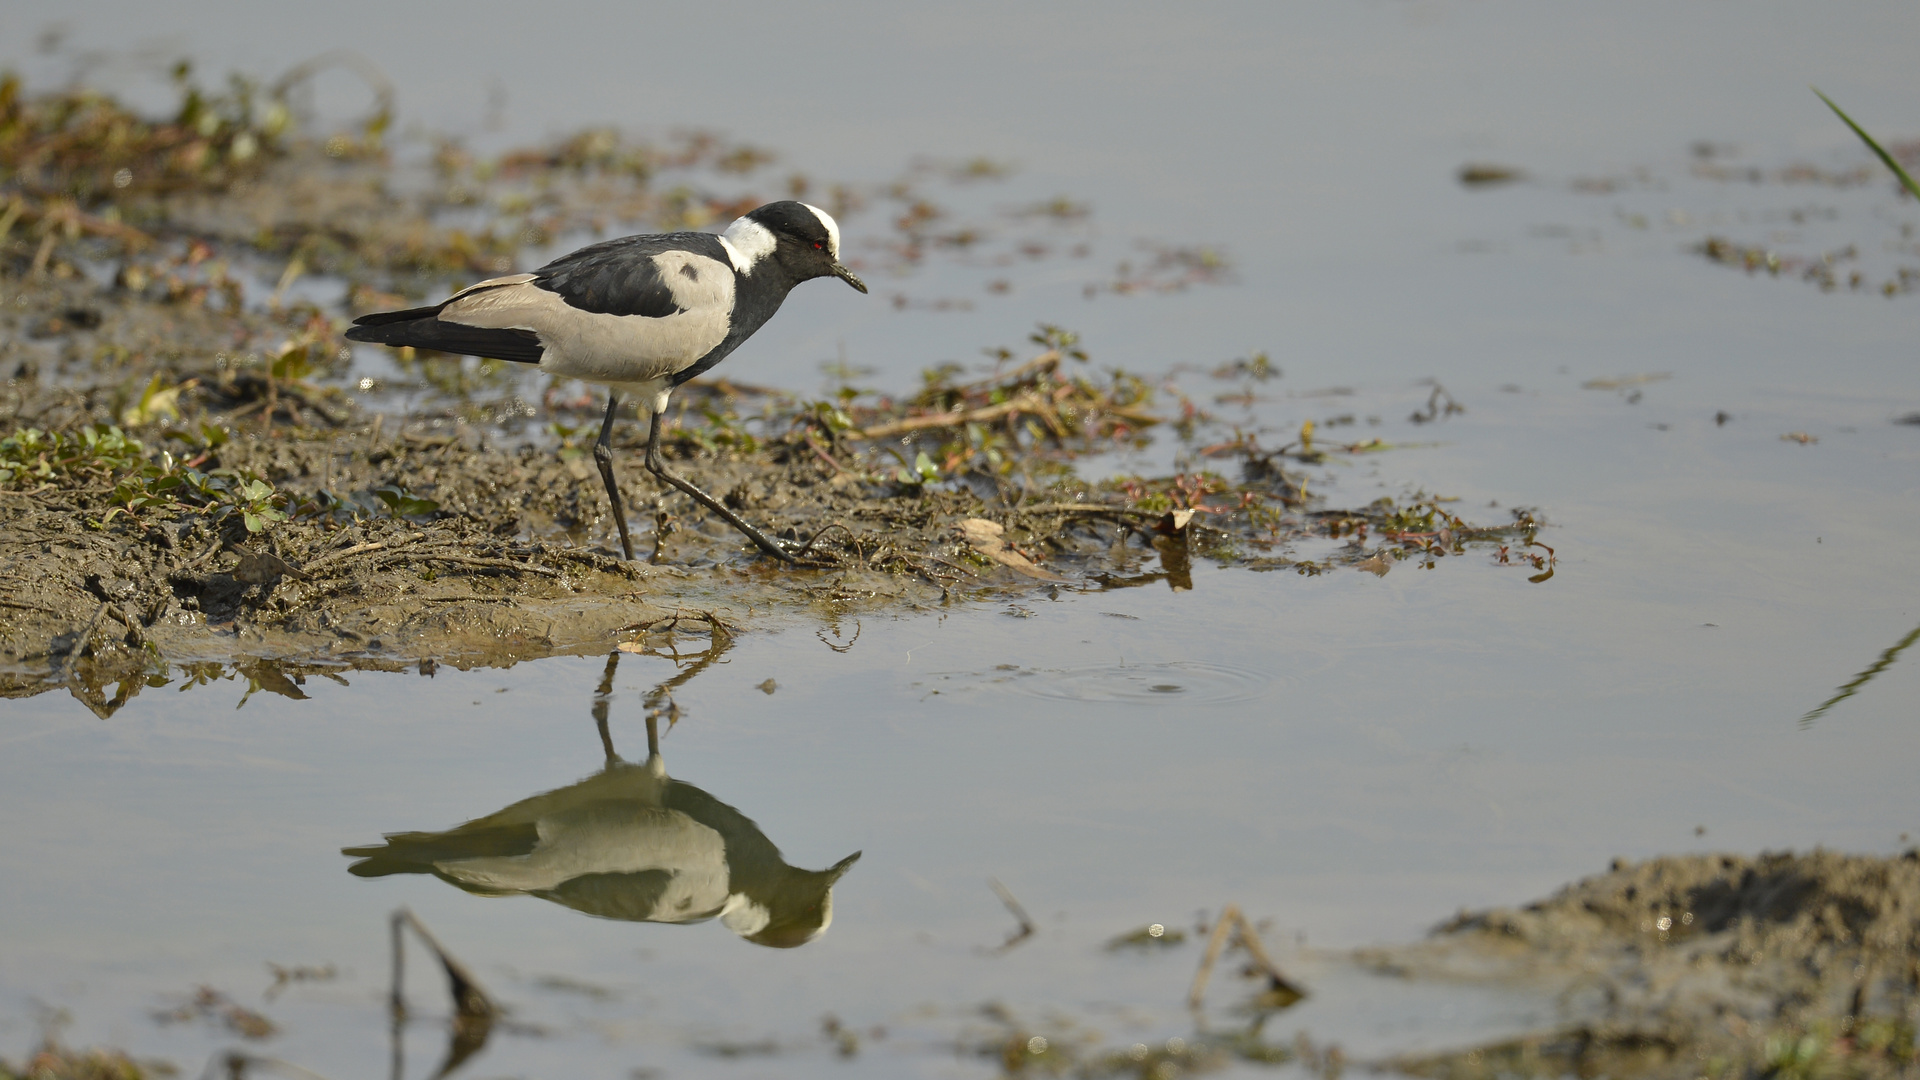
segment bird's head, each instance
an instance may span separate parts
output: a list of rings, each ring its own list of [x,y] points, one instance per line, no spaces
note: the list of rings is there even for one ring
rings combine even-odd
[[[834,219],[823,210],[801,202],[786,200],[760,206],[734,222],[724,234],[730,243],[752,263],[764,258],[776,259],[797,282],[827,276],[838,277],[862,293],[868,292],[867,286],[851,271],[840,262],[840,230]]]
[[[722,922],[753,943],[774,948],[793,948],[813,941],[826,931],[832,922],[832,887],[862,856],[857,852],[824,871],[790,870],[785,880],[758,900],[747,903],[739,914],[730,919],[726,912],[721,915]]]

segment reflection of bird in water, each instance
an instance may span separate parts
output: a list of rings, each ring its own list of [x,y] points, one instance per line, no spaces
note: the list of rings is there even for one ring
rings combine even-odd
[[[614,754],[602,709],[595,708],[608,758],[604,770],[575,784],[536,796],[447,831],[388,834],[384,845],[345,848],[342,853],[362,859],[348,869],[357,876],[374,877],[400,873],[430,873],[471,893],[495,896],[527,893],[601,918],[686,924],[715,918],[750,942],[780,948],[802,945],[824,933],[832,919],[831,887],[861,855],[857,852],[822,872],[791,867],[753,821],[700,789],[668,777],[659,750],[656,718],[647,717],[649,759],[642,765],[623,761]],[[607,686],[618,654],[609,661]]]

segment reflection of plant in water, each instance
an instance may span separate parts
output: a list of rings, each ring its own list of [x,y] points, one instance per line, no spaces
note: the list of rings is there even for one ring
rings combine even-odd
[[[236,663],[196,661],[171,667],[150,650],[138,650],[117,656],[96,654],[92,664],[76,664],[68,685],[76,697],[100,718],[109,718],[144,688],[158,689],[172,686],[180,692],[209,688],[219,683],[246,683],[234,708],[243,707],[254,695],[264,692],[301,701],[308,697],[302,688],[309,676],[318,676],[347,686],[338,663],[303,663],[256,658]],[[109,683],[117,687],[111,698],[103,692]],[[379,666],[398,667],[393,662]]]
[[[46,1024],[47,1030],[38,1045],[24,1062],[16,1066],[0,1058],[0,1080],[66,1080],[71,1077],[89,1080],[141,1080],[173,1075],[172,1067],[151,1067],[133,1059],[122,1051],[101,1048],[75,1049],[67,1046],[60,1040],[59,1029],[65,1026],[68,1019],[63,1011],[54,1021]]]
[[[1801,726],[1808,726],[1846,698],[1853,696],[1859,689],[1893,664],[1903,651],[1920,639],[1920,626],[1916,628],[1884,652],[1875,662],[1838,689],[1836,694],[1801,718]]]
[[[690,613],[682,612],[657,620],[624,628],[623,633],[638,632],[639,638],[621,642],[609,656],[606,669],[594,702],[593,715],[601,726],[604,740],[608,703],[611,699],[614,672],[621,654],[626,653],[660,657],[670,661],[679,669],[676,674],[656,685],[645,695],[644,704],[650,717],[667,719],[671,728],[683,715],[671,695],[718,661],[734,644],[733,633],[721,617],[710,610]],[[705,627],[706,647],[692,655],[680,653],[677,635],[685,632],[682,625],[697,621]]]
[[[234,1001],[227,995],[209,986],[200,986],[189,1000],[173,1008],[157,1011],[153,1014],[156,1021],[164,1025],[183,1023],[201,1020],[217,1024],[227,1031],[247,1039],[262,1040],[278,1034],[278,1027],[267,1017]]]
[[[1106,1044],[1099,1033],[1082,1029],[1062,1017],[1051,1020],[1040,1035],[1003,1005],[991,1002],[979,1011],[995,1028],[972,1042],[979,1056],[997,1061],[1006,1077],[1071,1075],[1092,1080],[1166,1080],[1224,1070],[1237,1062],[1265,1065],[1300,1064],[1312,1075],[1337,1080],[1345,1060],[1338,1046],[1321,1049],[1303,1034],[1288,1045],[1267,1042],[1262,1029],[1270,1013],[1258,1010],[1245,1029],[1218,1032],[1201,1027],[1191,1035],[1121,1046]]]

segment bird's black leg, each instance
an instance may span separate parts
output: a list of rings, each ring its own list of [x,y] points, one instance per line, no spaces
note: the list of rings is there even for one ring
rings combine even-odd
[[[618,403],[617,393],[610,390],[607,410],[600,435],[594,447],[594,456],[610,500],[614,520],[618,530],[625,558],[630,562],[634,556],[624,509],[614,476],[612,450],[610,441]]]
[[[722,503],[686,480],[668,471],[660,454],[660,440],[662,428],[662,414],[654,413],[652,420],[646,455],[646,465],[656,476],[721,516],[768,554],[790,563],[796,561],[796,557],[783,546],[748,523]]]

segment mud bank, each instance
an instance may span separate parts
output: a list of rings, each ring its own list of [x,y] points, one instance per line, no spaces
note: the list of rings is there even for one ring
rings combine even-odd
[[[720,382],[683,388],[665,451],[675,469],[780,537],[814,542],[802,567],[774,564],[641,468],[642,430],[627,417],[615,429],[618,469],[643,560],[622,561],[587,445],[597,430],[599,401],[578,386],[548,386],[536,404],[512,365],[403,352],[367,367],[340,336],[351,316],[525,262],[556,236],[720,224],[752,204],[766,155],[705,137],[648,147],[600,131],[481,162],[448,143],[408,167],[393,163],[378,116],[356,131],[307,137],[285,115],[253,109],[242,81],[225,97],[191,88],[176,119],[145,119],[83,89],[35,97],[0,79],[0,576],[0,693],[18,695],[68,685],[98,710],[171,665],[217,663],[388,666],[433,661],[473,666],[610,646],[610,639],[694,608],[737,628],[775,615],[925,607],[1037,590],[1190,585],[1194,561],[1309,574],[1467,555],[1550,577],[1552,556],[1529,513],[1476,525],[1427,498],[1342,507],[1309,485],[1307,469],[1387,445],[1316,443],[1310,426],[1277,448],[1219,422],[1184,398],[1156,400],[1163,378],[1100,368],[1069,331],[1042,326],[1025,357],[1003,349],[985,373],[935,365],[918,391],[898,397],[847,387],[828,401]],[[1156,439],[1176,440],[1193,465],[1171,475],[1083,481],[1076,463]],[[884,226],[879,258],[910,264],[940,251],[927,223],[943,216],[904,180],[885,191],[921,209]],[[1261,355],[1212,372],[1244,392],[1279,373]],[[862,194],[832,185],[833,212],[858,216]],[[1061,214],[1009,218],[1042,232]],[[789,175],[785,195],[812,183]]]
[[[1676,1077],[1913,1075],[1920,1004],[1920,850],[1889,858],[1818,851],[1802,854],[1668,856],[1614,868],[1527,906],[1461,913],[1415,947],[1364,951],[1358,959],[1381,973],[1404,978],[1502,982],[1527,988],[1555,1003],[1563,1019],[1556,1029],[1494,1044],[1382,1063],[1395,1071],[1451,1078],[1548,1075]]]

